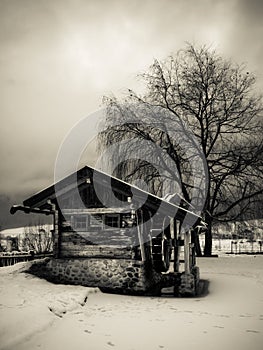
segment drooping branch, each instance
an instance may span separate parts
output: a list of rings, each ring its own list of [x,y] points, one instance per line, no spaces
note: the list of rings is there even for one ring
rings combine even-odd
[[[136,162],[123,164],[119,176],[126,174],[130,179],[143,174],[148,182],[160,180],[159,173],[153,169],[163,169],[167,177],[175,178],[186,201],[192,200],[196,184],[194,177],[200,176],[199,186],[203,178],[195,160],[197,156],[206,162],[208,170],[207,188],[208,187],[206,202],[203,209],[209,220],[229,220],[250,210],[252,204],[262,197],[263,170],[262,161],[263,148],[262,135],[263,130],[262,119],[262,97],[254,92],[255,76],[247,72],[246,67],[224,59],[205,46],[197,48],[189,43],[185,49],[163,61],[155,60],[148,70],[141,75],[146,87],[145,93],[141,96],[130,90],[123,101],[113,98],[106,99],[107,114],[103,131],[101,135],[100,144],[102,149],[114,143],[136,138],[148,141],[151,146],[147,149],[139,150],[138,154],[155,155],[151,165],[146,162],[139,162],[136,168]],[[134,144],[133,148],[123,147],[120,151],[132,156],[136,149]],[[155,107],[163,111],[162,117],[151,112]],[[174,167],[170,166],[168,160],[173,161]],[[173,134],[174,138],[169,137]]]

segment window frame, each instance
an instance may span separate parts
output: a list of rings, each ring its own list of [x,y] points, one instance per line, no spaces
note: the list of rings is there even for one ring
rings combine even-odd
[[[121,216],[118,212],[117,214],[113,213],[115,214],[104,214],[103,219],[104,229],[107,230],[115,229],[119,229],[122,227],[120,226],[121,220]],[[118,219],[116,220],[117,226],[112,226],[107,223],[106,222],[107,219]]]

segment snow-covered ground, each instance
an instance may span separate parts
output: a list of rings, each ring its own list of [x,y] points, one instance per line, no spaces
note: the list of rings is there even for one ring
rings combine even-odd
[[[47,350],[93,350],[114,349],[118,350],[197,349],[230,350],[234,349],[245,350],[249,349],[258,350],[263,348],[263,256],[222,256],[218,258],[198,258],[202,279],[206,281],[203,285],[208,285],[208,293],[194,298],[150,297],[125,296],[105,294],[96,289],[74,286],[56,285],[21,272],[25,262],[14,266],[0,268],[0,349],[11,350],[32,350],[36,349]]]

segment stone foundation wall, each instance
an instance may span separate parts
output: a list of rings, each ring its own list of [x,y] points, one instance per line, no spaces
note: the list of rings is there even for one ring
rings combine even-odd
[[[162,279],[162,274],[155,272],[150,264],[140,261],[121,259],[84,259],[79,258],[59,259],[51,258],[40,261],[35,261],[30,268],[28,272],[56,283],[60,283],[81,285],[91,287],[98,287],[106,290],[127,293],[143,293],[152,291],[160,286]]]

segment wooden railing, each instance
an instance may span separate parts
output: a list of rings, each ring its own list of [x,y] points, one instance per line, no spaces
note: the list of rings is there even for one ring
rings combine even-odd
[[[39,254],[15,254],[9,253],[11,254],[0,255],[0,267],[10,266],[20,262],[24,262],[36,259],[44,258],[45,257],[49,257],[53,256],[53,253]]]

